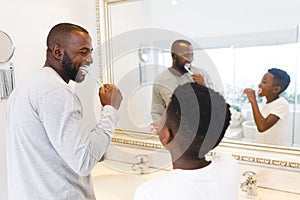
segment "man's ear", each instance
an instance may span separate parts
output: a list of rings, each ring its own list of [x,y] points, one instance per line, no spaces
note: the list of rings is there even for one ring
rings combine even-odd
[[[56,59],[61,60],[63,57],[63,51],[62,50],[58,44],[54,44],[52,50],[52,54]]]
[[[177,57],[177,54],[173,52],[171,52],[171,56],[173,60],[174,59]]]

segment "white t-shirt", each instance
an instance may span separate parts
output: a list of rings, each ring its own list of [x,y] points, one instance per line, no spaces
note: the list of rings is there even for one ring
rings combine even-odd
[[[156,179],[154,179],[144,183],[137,188],[134,198],[134,200],[185,200],[237,200],[238,196],[240,181],[240,170],[237,161],[232,156],[223,154],[217,154],[213,159],[210,165],[200,169],[192,170],[186,170],[176,169],[165,175]]]
[[[275,115],[280,118],[272,127],[265,131],[261,133],[258,133],[256,140],[257,142],[266,144],[283,145],[290,145],[292,137],[291,137],[289,129],[289,104],[283,97],[279,97],[279,98],[269,103],[263,102],[262,105],[262,110],[261,112],[264,117],[266,117],[271,114]]]

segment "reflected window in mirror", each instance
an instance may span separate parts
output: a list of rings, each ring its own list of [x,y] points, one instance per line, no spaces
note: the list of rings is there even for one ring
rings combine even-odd
[[[253,120],[251,105],[246,97],[243,93],[244,89],[249,87],[254,89],[258,89],[258,84],[260,83],[262,76],[266,73],[269,68],[280,68],[288,72],[291,78],[291,82],[287,89],[281,94],[290,104],[290,126],[289,128],[292,136],[292,144],[288,145],[300,147],[300,123],[296,123],[300,121],[300,102],[299,81],[297,82],[296,72],[300,70],[300,67],[297,62],[298,61],[297,52],[300,44],[290,43],[292,44],[260,46],[255,46],[239,48],[230,47],[228,48],[219,48],[200,50],[197,51],[205,51],[213,62],[218,71],[221,76],[224,88],[224,95],[226,99],[231,105],[235,105],[237,106],[247,113],[247,120]],[[159,65],[164,66],[171,66],[172,61],[169,52],[165,51],[166,52],[159,52],[157,57]],[[261,103],[263,98],[257,98],[258,102]]]
[[[281,94],[290,104],[290,132],[292,144],[289,146],[299,146],[300,142],[300,124],[295,122],[299,121],[300,110],[299,91],[297,91],[297,81],[296,72],[299,67],[297,64],[297,44],[286,44],[284,45],[254,46],[252,47],[234,48],[207,49],[206,51],[214,63],[220,74],[224,85],[225,97],[230,104],[238,106],[246,112],[248,120],[252,120],[252,115],[251,106],[243,92],[245,88],[250,87],[254,89],[258,89],[258,84],[260,83],[262,76],[266,73],[268,69],[274,67],[283,69],[291,76],[291,82],[288,88]],[[262,102],[262,98],[257,98],[258,102]]]
[[[243,93],[243,89],[250,87],[257,90],[262,77],[267,71],[270,68],[276,67],[287,71],[291,78],[291,82],[287,89],[281,94],[290,104],[290,134],[292,143],[287,145],[300,147],[300,124],[296,123],[300,118],[300,95],[296,72],[300,68],[297,63],[298,58],[297,53],[299,46],[294,43],[290,43],[292,44],[260,46],[255,46],[239,48],[230,47],[228,48],[219,48],[200,50],[194,50],[197,51],[205,51],[212,61],[221,76],[223,87],[224,85],[224,95],[227,101],[227,102],[240,108],[247,113],[247,120],[253,120],[251,106],[247,98]],[[152,53],[154,58],[153,62],[157,63],[162,68],[157,68],[156,74],[158,74],[173,64],[169,50],[154,50]],[[257,98],[258,102],[261,103],[263,98]],[[154,80],[155,75],[152,79]]]

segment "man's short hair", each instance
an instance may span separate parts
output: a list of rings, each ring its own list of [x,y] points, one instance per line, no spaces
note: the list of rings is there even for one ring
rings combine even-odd
[[[229,125],[230,117],[229,105],[224,100],[223,96],[211,89],[196,83],[192,82],[177,87],[174,92],[168,105],[166,112],[166,124],[165,124],[170,131],[176,144],[180,144],[179,147],[183,155],[184,156],[190,159],[197,159],[202,158],[211,150],[218,145],[224,136],[226,130]]]
[[[47,46],[49,51],[55,43],[56,44],[63,46],[62,47],[64,46],[67,39],[72,31],[76,31],[83,32],[88,34],[88,31],[82,27],[74,24],[68,23],[60,23],[56,25],[50,30],[50,31],[47,37]]]
[[[171,49],[171,53],[175,53],[176,54],[178,52],[179,44],[183,44],[182,43],[190,46],[191,44],[192,46],[191,42],[190,42],[186,40],[181,39],[174,41],[172,44]]]

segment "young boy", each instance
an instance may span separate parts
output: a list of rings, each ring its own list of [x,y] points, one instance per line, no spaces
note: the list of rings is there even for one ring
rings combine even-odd
[[[153,179],[139,186],[135,194],[134,200],[158,200],[165,199],[180,200],[184,199],[193,200],[237,200],[240,180],[240,172],[237,161],[230,155],[216,154],[214,158],[210,161],[205,159],[206,154],[220,143],[229,124],[230,116],[229,106],[225,102],[224,98],[218,93],[206,87],[196,83],[187,83],[177,87],[173,94],[160,122],[158,132],[161,143],[169,150],[172,158],[173,170],[169,173],[156,179]]]
[[[289,104],[284,98],[279,96],[288,86],[290,82],[290,77],[285,71],[276,68],[272,68],[264,75],[259,86],[258,97],[266,97],[266,102],[263,102],[262,106],[262,110],[260,111],[256,100],[255,91],[250,88],[246,88],[244,91],[248,98],[252,108],[254,120],[256,124],[258,132],[257,138],[257,142],[267,144],[282,145],[286,145],[290,142],[291,138],[289,135]]]

